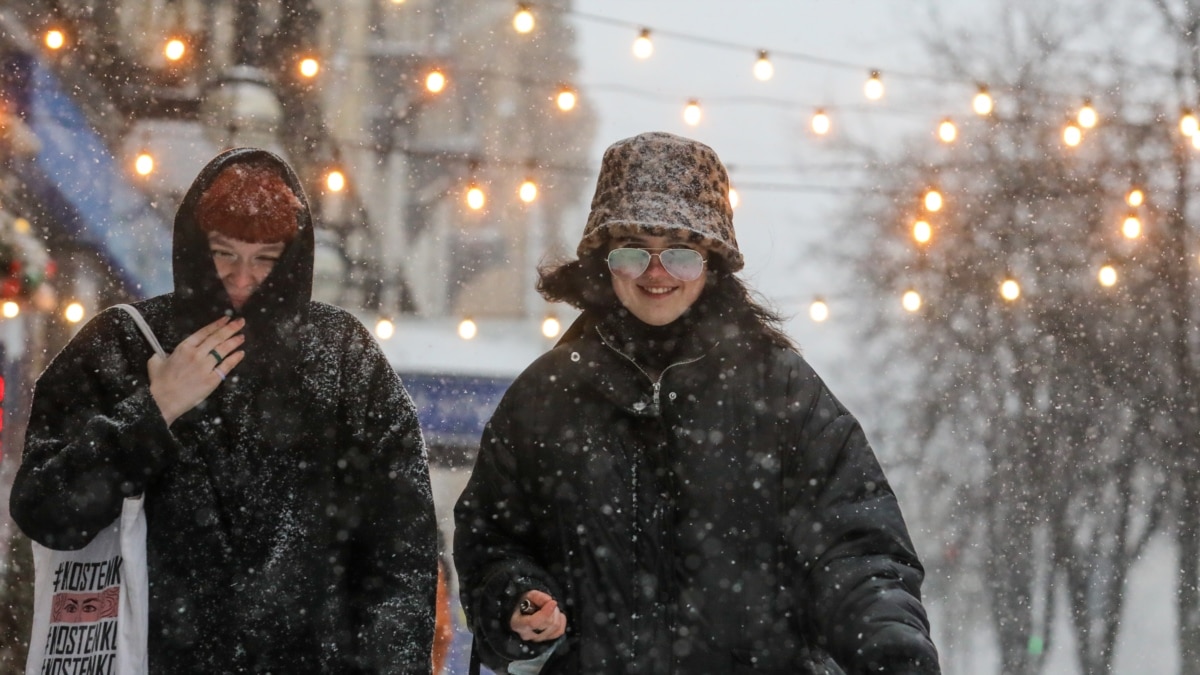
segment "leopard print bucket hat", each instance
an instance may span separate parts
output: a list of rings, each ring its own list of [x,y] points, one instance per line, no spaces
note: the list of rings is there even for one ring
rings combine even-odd
[[[745,265],[735,237],[729,198],[729,180],[726,170],[713,149],[699,142],[665,132],[648,132],[614,143],[605,152],[583,237],[576,252],[579,257],[600,248],[612,238],[635,233],[657,236],[685,233],[689,242],[703,246],[725,259],[730,270],[736,272]]]

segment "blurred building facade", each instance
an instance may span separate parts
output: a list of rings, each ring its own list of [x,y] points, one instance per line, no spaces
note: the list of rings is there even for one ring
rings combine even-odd
[[[170,246],[174,211],[191,181],[208,159],[227,147],[253,145],[278,151],[297,169],[313,206],[319,244],[314,296],[356,312],[370,328],[376,319],[391,319],[398,328],[386,350],[397,369],[424,388],[412,394],[428,410],[452,411],[428,422],[431,446],[467,444],[474,432],[449,418],[480,424],[510,378],[551,342],[539,330],[548,308],[533,291],[538,262],[567,254],[562,230],[577,231],[586,214],[587,153],[595,126],[584,98],[570,111],[556,106],[556,96],[577,79],[569,0],[538,2],[532,32],[518,32],[513,21],[518,4],[507,0],[0,0],[0,272],[0,339],[0,420],[0,495],[7,499],[33,379],[87,318],[111,304],[171,291]],[[455,351],[453,358],[428,359],[438,340],[459,341],[453,327],[466,316],[478,321],[480,345],[489,339],[489,320],[513,347]],[[10,612],[0,616],[0,634],[26,635]],[[469,207],[464,197],[471,185],[483,189],[483,207]],[[471,353],[512,363],[490,363],[482,374],[473,370]],[[0,563],[11,536],[11,523],[0,521]],[[444,77],[443,89],[432,91],[426,80],[435,69]],[[527,202],[517,192],[526,181],[536,186],[536,198]],[[345,183],[335,190],[327,180],[335,171]],[[10,665],[0,644],[0,671]]]

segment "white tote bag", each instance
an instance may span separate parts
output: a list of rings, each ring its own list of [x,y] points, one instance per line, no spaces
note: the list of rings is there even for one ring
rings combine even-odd
[[[148,621],[148,581],[146,561],[146,525],[142,496],[124,499],[121,517],[97,534],[83,549],[68,551],[54,550],[32,543],[35,576],[33,625],[25,674],[30,675],[49,673],[92,673],[100,675],[143,675],[148,672],[147,651]],[[166,355],[155,336],[138,311],[129,305],[116,305],[131,314],[148,341],[159,355]]]

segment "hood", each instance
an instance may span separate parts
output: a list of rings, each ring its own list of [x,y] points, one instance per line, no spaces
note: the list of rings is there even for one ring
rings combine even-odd
[[[297,176],[284,160],[271,152],[254,148],[235,148],[220,153],[201,170],[185,195],[175,217],[172,260],[175,297],[177,305],[176,328],[183,337],[225,314],[246,316],[248,324],[263,324],[262,320],[279,327],[301,321],[311,298],[314,258],[314,236],[311,209]],[[207,237],[198,225],[195,214],[198,201],[221,170],[228,166],[251,160],[263,160],[278,166],[286,182],[302,203],[297,235],[287,246],[272,271],[239,312],[235,312],[231,301],[218,276],[209,251]]]

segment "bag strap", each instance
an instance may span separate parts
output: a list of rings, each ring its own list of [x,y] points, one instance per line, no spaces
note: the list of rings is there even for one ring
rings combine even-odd
[[[113,307],[121,309],[128,313],[135,322],[145,338],[153,348],[158,355],[165,358],[167,355],[152,330],[139,311],[131,305],[127,304],[118,304]]]

